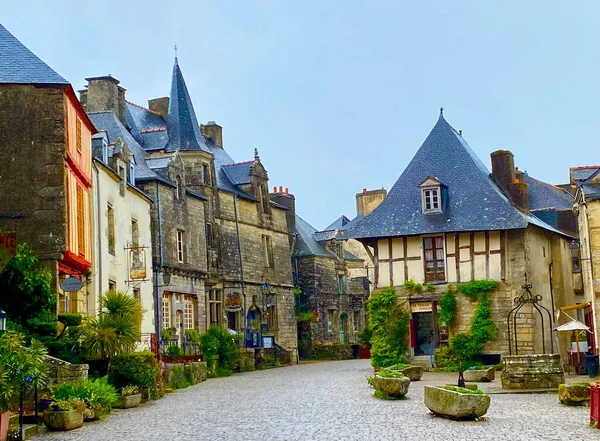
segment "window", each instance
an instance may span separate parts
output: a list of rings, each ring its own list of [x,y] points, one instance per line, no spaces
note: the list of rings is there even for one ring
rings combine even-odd
[[[184,232],[181,230],[177,230],[177,256],[178,262],[183,263],[184,261]]]
[[[328,310],[327,315],[327,331],[328,333],[332,333],[333,331],[333,310]]]
[[[172,295],[171,293],[163,292],[162,299],[162,328],[167,329],[172,327],[171,323],[171,303]]]
[[[194,324],[195,320],[194,307],[194,300],[193,296],[189,295],[184,295],[184,327],[186,330],[195,328]]]
[[[81,153],[82,151],[82,131],[81,122],[78,118],[76,121],[76,147],[78,152]]]
[[[339,294],[344,294],[346,291],[346,284],[345,275],[338,275],[338,288]]]
[[[102,160],[104,164],[108,164],[108,144],[106,140],[106,139],[103,138],[102,141]]]
[[[207,291],[209,299],[209,319],[210,325],[221,325],[223,316],[222,307],[222,292],[219,290],[210,290]]]
[[[269,214],[269,199],[268,194],[264,185],[259,185],[258,189],[259,191],[259,199],[261,204],[262,212],[265,214]]]
[[[126,174],[125,169],[122,165],[118,165],[118,174],[120,178],[120,195],[123,196],[125,195],[126,181]]]
[[[78,252],[80,256],[85,256],[86,241],[85,220],[85,209],[83,188],[79,185],[77,185],[77,222],[78,244]]]
[[[581,268],[580,257],[578,256],[573,256],[572,259],[572,272],[577,273],[581,272]]]
[[[202,166],[202,178],[203,184],[208,185],[210,184],[209,168],[207,164],[203,163]]]
[[[175,180],[176,187],[175,190],[175,198],[181,200],[183,199],[184,191],[184,189],[181,178],[180,176],[177,176]]]
[[[133,187],[135,184],[135,164],[133,158],[132,158],[129,164],[129,182]]]
[[[430,213],[441,212],[440,193],[440,188],[423,188],[422,191],[422,205],[423,213]]]
[[[445,260],[443,244],[444,239],[443,236],[438,236],[434,237],[427,237],[423,238],[423,242],[425,265],[425,282],[441,282],[445,281]]]
[[[269,236],[263,235],[262,237],[263,241],[264,261],[265,267],[269,267],[270,268],[274,267],[274,260],[272,242],[272,238]]]
[[[344,256],[344,252],[343,245],[340,243],[336,243],[335,246],[336,255],[338,258],[343,260]]]
[[[108,285],[108,290],[111,291],[116,291],[116,282],[113,280],[109,280]]]
[[[137,303],[141,305],[141,292],[139,288],[133,288],[133,297],[137,302]]]
[[[115,255],[115,224],[114,211],[111,205],[109,203],[107,207],[108,229],[108,248],[110,254]]]
[[[359,332],[360,328],[360,311],[354,311],[353,314],[353,332]]]
[[[140,242],[138,221],[136,219],[132,219],[131,222],[131,238],[132,246],[139,246]]]
[[[206,243],[207,247],[213,247],[213,237],[212,224],[208,223],[205,225]]]
[[[339,318],[339,339],[341,344],[347,343],[346,342],[346,330],[347,316],[346,314],[342,314]]]
[[[268,305],[267,308],[267,317],[268,329],[271,330],[277,330],[278,328],[277,315],[276,305]]]

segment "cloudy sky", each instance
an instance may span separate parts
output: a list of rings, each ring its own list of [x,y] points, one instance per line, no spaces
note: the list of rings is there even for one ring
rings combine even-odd
[[[592,0],[448,1],[311,0],[296,2],[283,0],[157,1],[108,0],[84,1],[41,0],[15,1],[0,0],[0,23],[77,88],[84,86],[84,77],[113,74],[127,90],[127,99],[146,106],[148,99],[168,95],[175,46],[200,122],[215,120],[224,127],[224,146],[236,161],[250,160],[256,147],[269,172],[271,186],[287,186],[296,197],[298,214],[320,230],[340,215],[355,216],[354,195],[363,188],[390,188],[434,125],[442,105],[446,119],[462,134],[487,166],[491,150],[512,149],[516,164],[533,176],[554,183],[568,182],[568,166],[600,163],[598,155],[600,38],[600,3]]]

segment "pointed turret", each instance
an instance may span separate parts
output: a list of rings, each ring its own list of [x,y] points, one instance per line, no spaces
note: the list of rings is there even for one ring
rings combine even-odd
[[[198,150],[210,152],[204,142],[191,100],[180,67],[179,68],[177,57],[175,57],[172,79],[168,113],[167,130],[169,139],[164,151],[170,152],[178,150]]]

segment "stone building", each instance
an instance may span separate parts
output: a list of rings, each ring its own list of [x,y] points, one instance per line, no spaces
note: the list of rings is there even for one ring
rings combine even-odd
[[[91,137],[96,131],[76,97],[71,84],[54,71],[0,25],[0,162],[2,169],[0,177],[0,246],[13,254],[16,243],[26,242],[31,245],[42,263],[51,271],[58,298],[58,312],[86,313],[89,309],[88,300],[89,275],[92,265],[91,174]],[[65,292],[60,287],[61,280],[72,277],[80,279],[84,285],[79,291]]]
[[[236,163],[223,148],[222,128],[213,122],[200,126],[177,59],[173,68],[170,96],[149,100],[147,108],[125,100],[125,91],[113,77],[88,78],[88,88],[81,92],[81,101],[93,120],[96,112],[110,112],[117,118],[122,137],[136,159],[136,182],[155,202],[152,209],[153,263],[155,274],[155,298],[161,298],[161,307],[157,311],[157,333],[168,327],[184,330],[189,327],[203,331],[212,324],[225,326],[243,334],[246,347],[261,347],[265,340],[291,351],[296,349],[296,335],[289,237],[286,221],[286,209],[270,200],[268,192],[268,175],[255,148],[253,160]],[[164,274],[170,276],[170,285],[165,286]]]
[[[600,305],[600,280],[596,275],[600,273],[600,166],[585,166],[583,167],[571,167],[570,172],[570,184],[575,190],[575,198],[573,210],[577,218],[579,230],[579,241],[572,246],[572,258],[574,270],[581,276],[582,288],[573,307],[564,311],[589,326],[591,331],[587,336],[588,347],[598,353],[598,331],[596,323],[598,319],[598,309]]]
[[[438,346],[448,341],[448,336],[468,331],[476,305],[463,295],[457,295],[457,316],[451,330],[438,325],[438,300],[450,285],[485,279],[497,280],[501,285],[490,297],[490,311],[499,331],[498,339],[486,344],[484,351],[489,354],[507,354],[515,351],[515,334],[509,344],[508,315],[514,305],[513,300],[524,292],[523,285],[530,282],[532,295],[541,296],[540,304],[549,310],[544,317],[544,341],[541,334],[542,320],[530,303],[523,306],[516,321],[517,347],[520,354],[550,352],[552,346],[557,350],[557,339],[550,330],[554,323],[555,312],[561,306],[575,303],[570,253],[571,235],[545,222],[533,210],[525,174],[514,167],[513,154],[502,149],[491,154],[492,170],[491,174],[471,150],[460,132],[451,127],[441,113],[438,122],[384,200],[369,214],[348,229],[348,236],[363,242],[371,252],[375,267],[375,284],[377,288],[395,286],[411,313],[410,356],[428,360],[431,344]],[[435,291],[415,295],[405,288],[404,283],[411,280],[432,285]]]
[[[130,293],[139,303],[144,311],[141,328],[143,341],[148,340],[149,334],[154,332],[155,320],[155,309],[153,297],[151,221],[151,208],[153,200],[136,185],[136,165],[135,157],[121,137],[111,138],[110,135],[115,136],[115,130],[106,130],[94,135],[92,142],[93,163],[92,168],[93,186],[92,193],[93,199],[95,255],[90,294],[95,301],[89,303],[96,306],[98,297],[110,290],[117,290]],[[118,121],[113,113],[91,115],[98,125],[109,127],[116,126]]]

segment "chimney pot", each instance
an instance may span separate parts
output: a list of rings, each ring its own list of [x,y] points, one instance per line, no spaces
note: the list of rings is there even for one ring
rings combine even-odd
[[[283,187],[281,186],[279,186],[279,193],[282,193],[283,191]]]
[[[366,187],[365,189],[364,187],[362,191],[363,193],[364,195],[367,191]]]
[[[273,188],[273,192],[276,193],[277,192],[277,188],[275,185]]]
[[[285,194],[289,194],[289,190],[287,186],[285,189]]]

